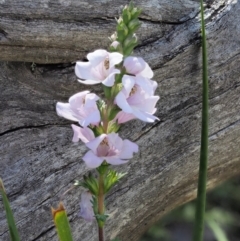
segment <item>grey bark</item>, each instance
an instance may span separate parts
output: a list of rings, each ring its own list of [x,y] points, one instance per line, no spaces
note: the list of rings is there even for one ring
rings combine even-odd
[[[85,58],[88,51],[108,46],[107,37],[114,31],[115,21],[121,6],[128,1],[60,1],[52,0],[38,1],[0,0],[0,49],[1,53],[0,76],[0,158],[0,175],[4,181],[23,241],[57,240],[54,225],[51,219],[50,206],[56,206],[61,198],[67,208],[75,240],[89,241],[96,240],[96,226],[85,222],[78,217],[81,189],[77,189],[61,197],[75,179],[81,179],[88,170],[80,158],[87,151],[82,143],[75,144],[71,142],[72,135],[71,122],[56,116],[55,107],[57,101],[66,102],[70,96],[79,91],[90,88],[78,83],[74,74],[74,60]],[[144,58],[154,70],[154,78],[159,84],[157,94],[161,96],[156,115],[161,119],[153,124],[132,121],[125,125],[120,133],[121,137],[130,139],[139,145],[141,151],[127,164],[115,168],[128,174],[107,197],[107,212],[110,216],[106,230],[107,241],[117,237],[124,241],[128,240],[136,241],[148,227],[170,210],[196,197],[196,193],[200,140],[201,110],[201,59],[199,13],[198,1],[152,1],[141,1],[137,3],[144,8],[141,18],[142,27],[138,34],[140,38],[140,44],[134,53]],[[208,189],[240,172],[240,113],[239,109],[240,79],[240,39],[240,1],[221,1],[207,1],[206,14],[209,57],[210,105],[209,163]],[[0,240],[10,240],[1,201],[0,204]],[[101,96],[102,91],[100,86],[95,86],[90,89]],[[36,62],[35,66],[26,62]],[[6,62],[15,60],[23,62]]]

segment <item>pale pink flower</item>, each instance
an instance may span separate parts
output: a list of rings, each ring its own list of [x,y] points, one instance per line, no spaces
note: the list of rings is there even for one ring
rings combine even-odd
[[[155,105],[159,98],[159,96],[153,96],[156,86],[154,82],[146,82],[151,80],[145,79],[147,81],[144,83],[140,82],[142,78],[132,76],[124,75],[122,80],[123,88],[118,94],[115,99],[116,104],[121,108],[123,112],[133,115],[143,121],[148,122],[153,122],[159,119],[153,115],[156,111]]]
[[[153,72],[149,66],[142,58],[138,57],[128,56],[130,57],[125,58],[123,65],[125,68],[127,72],[127,73],[132,75],[144,77],[150,79],[153,77]]]
[[[137,84],[145,91],[150,95],[153,95],[157,87],[157,82],[150,79],[153,77],[153,72],[149,66],[143,59],[139,57],[134,57],[130,56],[125,59],[123,64],[125,68],[127,73],[125,74],[131,74],[125,77],[128,78],[132,78],[135,83],[136,84]]]
[[[89,142],[86,143],[86,145],[90,150],[84,155],[83,159],[88,167],[91,168],[96,168],[101,165],[103,161],[105,161],[110,164],[115,165],[123,164],[127,162],[128,160],[129,159],[133,157],[133,153],[139,152],[138,151],[138,145],[128,140],[123,140],[119,137],[117,133],[111,133],[109,134],[102,134]]]
[[[89,222],[93,221],[95,218],[93,208],[93,204],[91,203],[92,199],[92,194],[90,192],[86,191],[81,194],[80,211],[79,215],[84,219]]]
[[[99,98],[96,94],[91,93],[88,91],[85,91],[77,93],[69,98],[69,103],[64,103],[58,102],[56,106],[56,110],[58,115],[70,120],[74,121],[78,121],[80,125],[84,127],[90,125],[88,124],[97,125],[100,121],[100,114],[96,104],[96,101],[100,99]]]
[[[94,139],[95,137],[94,133],[93,132],[90,128],[86,127],[82,128],[73,124],[71,125],[74,133],[72,141],[74,142],[78,142],[80,138],[83,143],[86,143]]]
[[[116,49],[118,48],[116,47],[118,47],[120,43],[117,41],[113,41],[111,45],[109,46],[111,46]]]
[[[116,116],[113,121],[116,122],[116,120],[118,124],[121,124],[127,122],[136,118],[133,114],[126,113],[122,111],[120,111]]]
[[[103,84],[107,86],[113,86],[113,85],[115,81],[115,75],[116,73],[120,73],[120,70],[116,69],[115,66],[116,65],[122,62],[123,56],[122,54],[116,52],[112,53],[110,53],[105,50],[100,49],[88,54],[86,58],[90,61],[88,62],[77,62],[75,68],[75,72],[78,78],[85,80],[86,81],[79,80],[79,82],[85,84],[89,85],[102,83]]]

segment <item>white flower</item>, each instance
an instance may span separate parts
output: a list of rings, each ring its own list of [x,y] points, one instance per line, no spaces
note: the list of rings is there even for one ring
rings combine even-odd
[[[129,159],[133,157],[133,153],[139,152],[138,151],[138,145],[128,140],[123,140],[119,137],[117,133],[111,133],[109,134],[102,134],[94,139],[86,143],[86,145],[90,150],[84,155],[83,159],[88,167],[91,168],[96,168],[101,165],[103,161],[105,161],[110,164],[113,165],[117,165],[126,163]]]
[[[74,121],[78,121],[81,126],[85,127],[89,125],[89,124],[96,125],[100,122],[100,114],[95,101],[100,100],[98,96],[92,93],[89,93],[89,91],[85,91],[77,93],[69,98],[69,103],[64,103],[58,102],[56,106],[56,110],[58,115],[70,120]]]
[[[107,86],[113,86],[113,85],[115,81],[115,74],[120,73],[120,70],[116,69],[115,66],[116,65],[122,62],[123,57],[122,54],[116,52],[112,53],[110,53],[105,50],[100,49],[88,54],[86,58],[90,61],[88,62],[77,62],[75,68],[75,72],[77,76],[81,79],[85,80],[86,81],[79,80],[79,82],[85,84],[89,85],[101,83]]]
[[[118,94],[115,99],[116,104],[121,108],[123,112],[133,115],[143,121],[148,122],[153,122],[159,119],[153,115],[156,111],[155,105],[159,98],[159,96],[154,96],[153,94],[156,88],[156,82],[145,78],[126,75],[124,75],[122,80],[123,88]]]
[[[138,57],[128,56],[130,57],[125,58],[123,65],[125,68],[127,72],[127,73],[132,75],[144,77],[150,79],[153,77],[153,72],[149,66],[142,58]]]

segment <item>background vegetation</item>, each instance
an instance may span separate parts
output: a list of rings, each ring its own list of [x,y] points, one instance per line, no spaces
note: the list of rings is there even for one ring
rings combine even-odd
[[[205,228],[204,241],[240,241],[240,176],[226,182],[208,193],[207,198],[207,205],[205,221]],[[194,201],[182,206],[174,210],[154,225],[148,231],[139,241],[191,241],[194,217]]]

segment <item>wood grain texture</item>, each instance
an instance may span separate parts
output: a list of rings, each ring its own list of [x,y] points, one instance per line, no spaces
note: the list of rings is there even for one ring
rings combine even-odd
[[[68,97],[79,91],[90,88],[77,83],[74,73],[74,64],[68,63],[84,57],[88,51],[107,46],[106,36],[111,34],[114,28],[114,18],[125,1],[75,1],[60,1],[47,0],[39,2],[14,0],[0,0],[0,48],[2,60],[32,61],[38,63],[45,63],[44,56],[47,52],[49,63],[63,62],[59,64],[37,64],[33,70],[30,63],[0,62],[0,158],[0,174],[4,181],[23,241],[56,241],[57,237],[51,217],[50,206],[56,206],[62,195],[75,179],[80,179],[88,170],[80,158],[87,150],[81,143],[75,144],[71,142],[72,135],[71,122],[56,116],[55,107],[57,101],[67,102]],[[154,70],[154,78],[159,84],[157,92],[161,97],[157,107],[157,115],[161,121],[150,124],[133,121],[124,126],[120,133],[122,137],[131,139],[139,145],[140,151],[128,164],[115,168],[129,174],[114,189],[107,198],[107,211],[110,216],[106,231],[107,241],[117,236],[123,241],[137,241],[144,231],[154,222],[170,210],[196,197],[197,173],[199,156],[201,116],[201,53],[199,31],[198,1],[151,1],[145,6],[143,1],[139,1],[139,5],[144,7],[142,19],[143,28],[139,31],[140,43],[134,54],[144,56]],[[230,177],[240,173],[240,69],[240,24],[240,1],[208,1],[209,5],[206,9],[207,37],[209,52],[210,97],[209,174],[208,189]],[[75,241],[96,241],[96,226],[85,222],[78,217],[81,189],[77,189],[62,197],[68,211]],[[0,239],[4,241],[9,239],[4,213],[0,211]],[[102,91],[99,85],[90,89],[101,96]],[[0,210],[3,210],[1,201]]]

